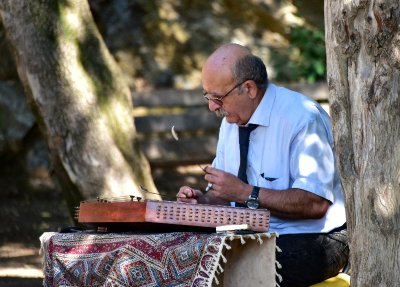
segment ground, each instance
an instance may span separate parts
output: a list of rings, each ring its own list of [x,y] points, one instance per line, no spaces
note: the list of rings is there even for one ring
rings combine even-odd
[[[57,190],[45,171],[36,175],[29,186],[34,188],[28,191],[24,189],[25,185],[19,181],[21,175],[11,171],[12,162],[9,167],[0,167],[0,216],[1,220],[0,237],[0,287],[16,286],[21,287],[30,286],[28,287],[42,286],[42,260],[39,254],[40,246],[39,238],[44,232],[53,231],[58,231],[73,224],[62,196]],[[172,200],[178,189],[182,184],[204,187],[205,183],[202,178],[201,169],[197,166],[184,167],[152,170],[154,181],[159,191],[167,195],[163,200]]]

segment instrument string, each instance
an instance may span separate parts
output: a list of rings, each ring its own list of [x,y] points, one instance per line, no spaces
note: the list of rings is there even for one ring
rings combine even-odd
[[[97,197],[96,199],[84,200],[87,202],[96,202],[96,201],[100,202],[104,201],[105,202],[116,202],[137,201],[142,201],[146,200],[144,197],[132,194],[133,195],[125,195],[113,197],[103,197],[105,198]],[[161,196],[165,199],[169,201],[174,201],[177,199],[182,198],[186,198],[184,197],[171,197],[164,193],[160,193],[152,192],[148,190],[142,186],[139,187],[142,192]],[[160,200],[156,200],[154,201],[158,201]]]
[[[94,199],[84,200],[86,202],[118,202],[135,201],[140,202],[148,200],[146,199],[145,199],[139,196],[131,195],[129,196],[107,197],[103,198],[98,198]],[[150,199],[153,201],[176,201],[176,199],[187,199],[186,197],[178,196],[176,197],[164,197],[165,200],[160,200]],[[140,200],[138,199],[139,197],[140,199]],[[156,194],[158,193],[153,193]]]

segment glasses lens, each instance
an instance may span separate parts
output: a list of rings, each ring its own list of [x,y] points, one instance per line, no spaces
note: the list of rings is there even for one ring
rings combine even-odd
[[[220,106],[224,105],[223,104],[222,100],[218,99],[211,99],[213,102]]]
[[[215,103],[219,105],[222,105],[223,103],[221,99],[217,98],[215,98],[207,94],[208,95],[204,95],[204,97],[209,103],[209,101],[213,101]]]

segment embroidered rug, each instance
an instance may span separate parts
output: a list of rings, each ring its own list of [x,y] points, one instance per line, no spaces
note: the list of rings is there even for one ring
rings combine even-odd
[[[112,233],[103,234],[86,232],[68,233],[45,232],[41,237],[42,247],[42,255],[44,259],[44,286],[135,286],[148,287],[165,286],[184,287],[188,286],[197,287],[211,287],[214,281],[218,282],[216,275],[223,270],[220,264],[221,257],[225,261],[222,250],[231,248],[224,242],[228,239],[233,240],[236,236],[182,232],[140,235],[136,234]]]
[[[66,234],[56,233],[45,233],[42,238],[45,259],[44,270],[44,286],[164,286],[209,286],[216,267],[224,238],[220,236],[196,233],[168,233],[143,235],[121,234],[90,234],[83,232]]]

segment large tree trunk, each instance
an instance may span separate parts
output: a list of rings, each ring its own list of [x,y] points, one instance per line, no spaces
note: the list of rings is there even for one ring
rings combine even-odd
[[[348,225],[351,242],[350,246],[351,250],[352,286],[398,286],[400,281],[400,143],[400,95],[399,82],[400,60],[400,7],[399,0],[359,1],[325,1],[325,19],[328,74],[328,82],[337,156],[346,198]]]
[[[150,192],[157,192],[151,176],[149,165],[135,143],[135,133],[130,92],[117,66],[102,40],[95,25],[86,0],[49,0],[39,1],[1,0],[0,11],[4,27],[14,50],[19,76],[33,107],[42,130],[46,137],[55,171],[71,205],[84,198],[111,197],[134,194],[148,197],[149,193],[143,195],[138,185],[146,187]],[[156,195],[149,197],[160,198]]]

